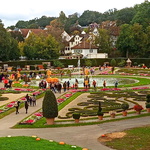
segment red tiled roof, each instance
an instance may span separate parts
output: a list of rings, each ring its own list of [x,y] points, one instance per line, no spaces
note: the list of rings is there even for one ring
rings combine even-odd
[[[29,31],[30,31],[35,34],[46,34],[46,31],[45,31],[41,29],[20,29],[21,32],[24,38],[26,37]]]
[[[20,29],[21,33],[22,33],[23,37],[26,37],[30,29]]]
[[[89,43],[90,42],[83,41],[77,45],[71,48],[74,49],[96,49],[98,48],[94,45]]]

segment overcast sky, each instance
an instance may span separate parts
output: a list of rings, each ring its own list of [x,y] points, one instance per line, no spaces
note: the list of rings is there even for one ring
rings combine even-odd
[[[140,4],[146,0],[102,0],[104,1],[98,0],[23,0],[25,1],[17,0],[2,0],[0,3],[0,18],[5,27],[12,25],[14,25],[20,20],[28,21],[28,20],[36,18],[36,17],[39,18],[44,15],[52,17],[58,17],[61,10],[62,11],[67,15],[65,16],[67,16],[77,12],[81,15],[85,10],[97,11],[102,13],[109,10],[110,9],[116,8],[118,10],[128,7],[132,7],[136,4]]]

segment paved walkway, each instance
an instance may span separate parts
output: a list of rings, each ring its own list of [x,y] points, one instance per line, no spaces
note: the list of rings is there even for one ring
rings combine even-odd
[[[29,109],[29,113],[25,115],[25,109],[21,108],[18,115],[15,114],[15,112],[1,119],[0,120],[0,137],[4,137],[9,135],[14,136],[30,136],[35,135],[45,139],[52,140],[59,142],[59,141],[63,141],[68,144],[75,145],[88,148],[92,150],[111,150],[111,149],[99,143],[97,139],[103,134],[120,131],[131,128],[150,124],[150,120],[149,117],[138,118],[134,119],[125,120],[113,122],[96,125],[83,126],[71,127],[50,128],[22,129],[11,129],[11,127],[24,118],[41,108],[42,104],[42,98],[37,101],[37,105],[34,107],[30,107]],[[0,84],[0,87],[4,85]],[[56,96],[59,97],[58,93]]]

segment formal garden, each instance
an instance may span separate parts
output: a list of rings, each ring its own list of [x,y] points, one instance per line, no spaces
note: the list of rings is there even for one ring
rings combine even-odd
[[[111,78],[113,83],[117,79],[119,82],[118,87],[111,86],[104,87],[100,84],[95,88],[92,86],[89,88],[78,87],[77,89],[71,86],[69,90],[66,90],[66,92],[62,92],[57,98],[52,91],[50,95],[54,95],[56,102],[56,106],[58,110],[58,114],[54,115],[55,119],[54,124],[46,124],[47,121],[43,111],[43,106],[32,114],[22,120],[12,128],[38,128],[61,127],[73,126],[90,125],[99,124],[107,122],[140,117],[149,116],[150,100],[150,90],[149,86],[150,84],[149,73],[150,69],[139,69],[135,68],[131,69],[124,69],[117,69],[115,74],[112,74],[110,69],[106,72],[95,75],[89,75],[89,78],[101,78],[106,80]],[[15,111],[15,106],[14,108],[15,101],[19,100],[21,103],[20,108],[24,107],[25,95],[27,94],[32,95],[36,95],[37,102],[42,100],[45,96],[46,89],[35,86],[30,85],[31,81],[37,82],[41,80],[45,80],[47,78],[46,73],[43,73],[40,79],[32,78],[31,77],[29,82],[25,83],[26,78],[22,78],[14,81],[11,88],[0,88],[0,101],[6,103],[0,106],[0,118],[4,117]],[[59,68],[58,73],[56,69],[52,74],[52,78],[65,79],[67,80],[71,78],[76,79],[83,77],[85,75],[77,74],[75,70],[71,75],[71,76],[64,72],[62,77],[61,73]],[[24,94],[19,99],[15,99],[7,104],[8,98],[4,96],[7,93]],[[46,102],[46,105],[54,105]],[[61,144],[57,143],[58,149]],[[41,138],[39,142],[43,141]],[[123,82],[123,84],[120,83]]]

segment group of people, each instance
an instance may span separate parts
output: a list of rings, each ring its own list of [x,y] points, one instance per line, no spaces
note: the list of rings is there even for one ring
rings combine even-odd
[[[51,84],[50,82],[50,86],[49,84],[51,90],[55,93],[57,92],[61,93],[62,85],[60,82],[55,82],[57,83],[53,82]]]
[[[36,96],[34,94],[31,96],[29,96],[28,93],[25,97],[26,99],[24,103],[26,104],[24,104],[25,110],[26,115],[28,112],[28,111],[29,106],[35,106],[36,104]],[[14,105],[14,106],[16,109],[16,114],[19,114],[19,110],[20,102],[21,101],[17,100]]]
[[[47,82],[45,80],[41,80],[43,81],[39,82],[39,88],[44,88],[45,90],[47,86]]]

